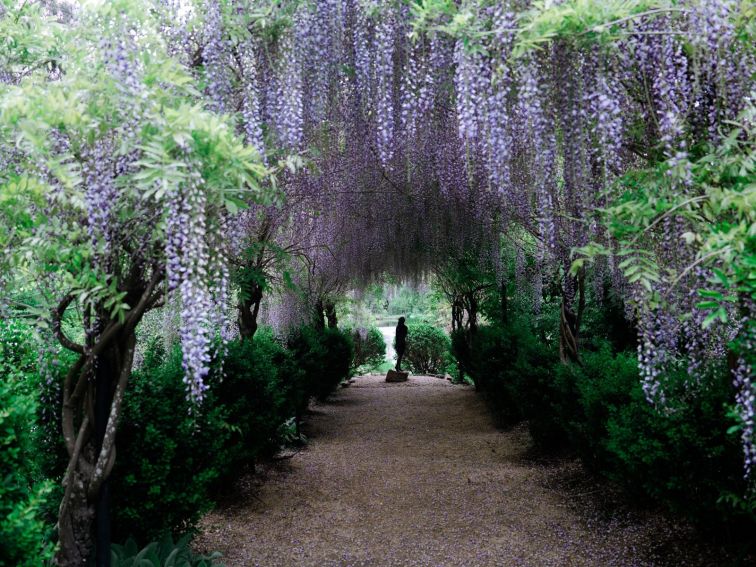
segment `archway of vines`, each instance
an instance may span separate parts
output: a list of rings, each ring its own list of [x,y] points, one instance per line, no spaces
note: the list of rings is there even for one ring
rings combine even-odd
[[[177,312],[189,396],[201,402],[215,334],[254,336],[266,297],[273,299],[266,316],[280,325],[335,318],[333,303],[347,290],[362,287],[387,272],[410,278],[433,272],[451,291],[459,327],[474,327],[476,293],[488,285],[506,286],[510,277],[536,313],[546,285],[560,293],[560,353],[565,363],[580,364],[580,331],[586,295],[619,297],[638,333],[638,358],[647,401],[663,412],[677,386],[664,383],[665,369],[687,362],[692,393],[699,373],[710,361],[729,357],[748,477],[754,462],[753,318],[754,314],[754,8],[739,0],[632,1],[354,0],[297,1],[191,0],[15,3],[2,2],[0,32],[11,40],[0,45],[2,232],[6,310],[24,310],[39,319],[41,333],[76,355],[63,387],[63,431],[70,459],[60,513],[61,563],[76,564],[89,546],[88,527],[115,458],[115,430],[134,355],[136,332],[145,313],[160,308]],[[30,306],[18,301],[13,291],[23,277],[41,287],[43,299]],[[75,310],[78,328],[62,325]]]

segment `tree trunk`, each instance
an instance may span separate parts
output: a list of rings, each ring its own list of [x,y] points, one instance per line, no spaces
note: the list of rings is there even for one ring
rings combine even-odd
[[[75,300],[73,295],[66,296],[52,313],[53,321],[52,330],[63,347],[78,354],[78,358],[69,369],[64,379],[61,427],[65,446],[69,459],[62,482],[64,493],[59,509],[57,526],[59,546],[55,559],[56,564],[66,567],[86,565],[91,555],[93,540],[93,524],[98,513],[97,537],[100,544],[97,553],[98,565],[109,565],[109,489],[107,481],[115,462],[115,438],[124,395],[132,369],[136,342],[135,331],[145,312],[159,304],[163,297],[163,292],[158,286],[163,281],[164,271],[162,267],[134,264],[127,280],[125,301],[131,308],[122,319],[110,319],[109,310],[100,305],[97,311],[99,324],[96,338],[88,338],[86,346],[75,343],[62,330],[61,323],[67,308]],[[146,284],[143,279],[148,268],[152,273]]]
[[[338,327],[338,322],[337,318],[336,307],[334,303],[329,301],[330,302],[325,303],[324,308],[328,328],[334,329]]]
[[[313,326],[316,330],[321,331],[325,331],[326,325],[324,315],[324,305],[322,300],[318,300],[315,304],[313,310]]]
[[[503,280],[500,285],[500,298],[501,320],[502,324],[507,324],[508,320],[508,306],[507,287],[507,283]]]
[[[468,304],[468,327],[471,335],[476,333],[477,329],[477,324],[478,302],[474,291],[469,295]]]
[[[97,453],[99,453],[102,449],[112,402],[113,388],[113,376],[119,376],[118,361],[113,359],[113,352],[109,352],[98,357],[95,372],[95,432]],[[95,512],[95,540],[96,562],[97,567],[110,567],[111,561],[110,494],[110,486],[109,481],[106,477],[101,486],[97,498]]]
[[[559,343],[560,357],[562,363],[574,362],[580,364],[579,347],[579,336],[581,321],[585,306],[584,270],[581,270],[573,283],[577,285],[578,300],[577,311],[573,310],[574,296],[570,297],[563,289],[560,313],[560,339]]]
[[[455,331],[463,328],[463,316],[464,310],[463,303],[459,296],[456,296],[452,303],[452,308],[451,312],[452,316],[452,330]]]
[[[258,324],[257,320],[261,303],[263,296],[263,290],[260,285],[254,284],[251,289],[249,295],[240,300],[238,307],[239,311],[238,322],[239,330],[242,340],[252,340],[258,328]]]
[[[92,538],[91,529],[95,514],[94,508],[87,498],[87,481],[90,475],[88,469],[94,455],[94,446],[88,441],[86,446],[81,449],[80,462],[76,463],[72,474],[69,474],[66,483],[67,500],[65,509],[61,509],[58,520],[58,530],[59,548],[56,558],[56,564],[63,567],[75,567],[86,564],[92,547]]]
[[[93,529],[96,520],[97,547],[96,552],[97,565],[110,566],[109,488],[107,481],[115,460],[115,434],[124,393],[132,367],[136,338],[132,327],[116,336],[100,353],[95,352],[96,361],[95,380],[90,379],[92,371],[91,357],[82,354],[80,359],[69,372],[63,406],[64,435],[69,453],[69,462],[63,482],[65,491],[58,518],[59,550],[55,562],[64,567],[85,565],[89,561],[93,545]],[[70,434],[78,424],[75,437]],[[118,324],[111,321],[106,329]]]

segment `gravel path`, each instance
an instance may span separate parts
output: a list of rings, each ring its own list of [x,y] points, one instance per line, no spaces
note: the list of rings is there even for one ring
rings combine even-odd
[[[412,377],[408,383],[386,384],[381,376],[359,377],[354,385],[337,393],[330,402],[315,406],[308,422],[309,446],[291,458],[276,462],[259,475],[245,479],[232,499],[204,519],[197,548],[220,550],[227,566],[361,565],[434,566],[563,566],[722,565],[714,550],[691,545],[691,533],[652,514],[641,515],[606,502],[613,496],[590,481],[574,461],[539,462],[528,456],[529,437],[523,426],[509,431],[496,430],[481,399],[469,387],[457,386],[436,378]]]

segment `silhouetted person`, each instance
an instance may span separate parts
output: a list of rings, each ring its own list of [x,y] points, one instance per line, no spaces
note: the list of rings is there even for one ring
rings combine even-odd
[[[401,371],[401,364],[406,348],[406,340],[408,329],[405,323],[405,318],[400,316],[395,333],[395,344],[397,355],[396,371]]]

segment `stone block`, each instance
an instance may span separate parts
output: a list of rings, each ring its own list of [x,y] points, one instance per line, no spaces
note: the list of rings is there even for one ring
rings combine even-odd
[[[408,380],[409,373],[405,371],[397,371],[392,369],[387,372],[386,378],[386,382],[404,382]]]

